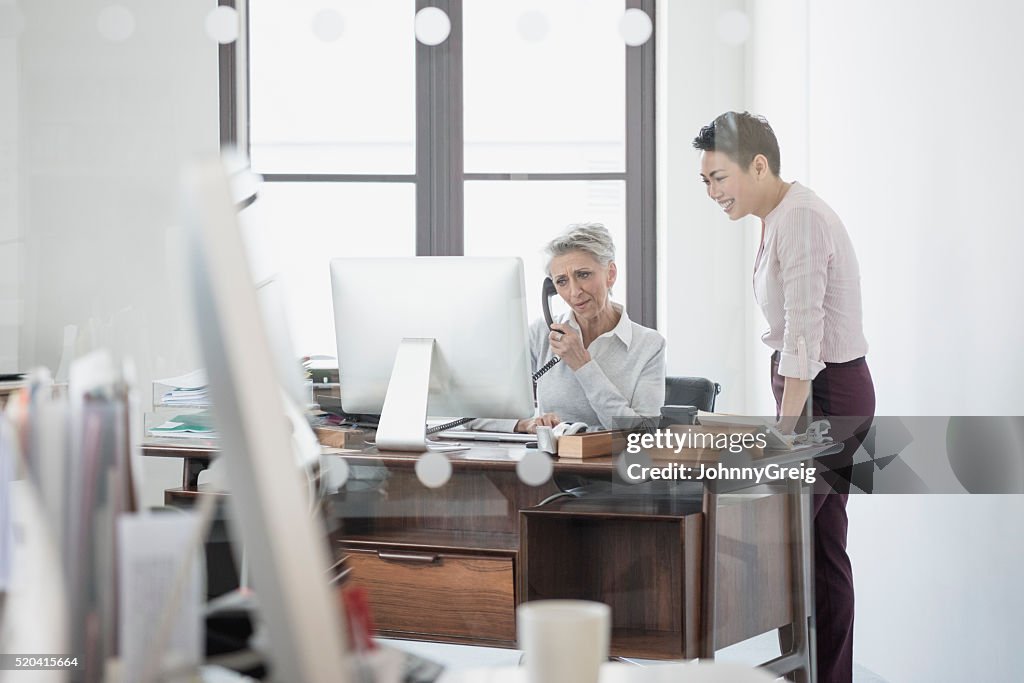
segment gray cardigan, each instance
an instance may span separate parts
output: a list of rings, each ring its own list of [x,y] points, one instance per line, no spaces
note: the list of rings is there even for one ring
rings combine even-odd
[[[592,341],[588,349],[592,360],[574,372],[565,362],[559,362],[537,381],[538,414],[555,412],[563,422],[585,422],[590,430],[633,427],[646,418],[658,418],[665,395],[665,340],[658,332],[631,321],[620,304],[612,304],[622,314],[615,328]],[[532,323],[530,330],[530,346],[534,372],[554,356],[549,345],[548,328],[542,319]],[[512,432],[517,420],[478,419],[466,426],[473,429]],[[579,327],[572,313],[565,313],[556,322],[567,323],[578,331]]]

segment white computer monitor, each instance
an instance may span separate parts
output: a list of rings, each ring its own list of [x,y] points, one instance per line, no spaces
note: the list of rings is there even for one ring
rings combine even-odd
[[[380,449],[424,451],[426,416],[525,418],[533,414],[533,396],[522,260],[516,258],[450,257],[394,257],[390,258],[336,258],[330,264],[343,409],[347,412],[381,414],[375,442]]]
[[[298,365],[277,360],[264,323],[224,170],[218,158],[188,168],[183,179],[193,299],[200,345],[208,375],[214,413],[221,441],[219,458],[224,462],[233,513],[229,519],[236,536],[245,546],[249,571],[268,630],[274,680],[326,683],[343,683],[350,678],[346,668],[341,611],[327,584],[329,561],[324,525],[311,515],[301,475],[292,456],[293,440],[284,414],[287,397],[277,373]]]

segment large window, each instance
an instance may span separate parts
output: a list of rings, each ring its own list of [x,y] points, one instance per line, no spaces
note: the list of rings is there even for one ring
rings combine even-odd
[[[332,353],[334,341],[329,305],[328,260],[335,255],[421,254],[517,255],[525,259],[530,312],[538,316],[543,244],[571,222],[603,222],[616,239],[620,277],[613,296],[627,305],[632,319],[654,326],[655,300],[653,110],[653,37],[630,47],[622,34],[627,9],[654,17],[653,0],[503,0],[302,0],[288,3],[248,0],[242,77],[222,79],[224,116],[242,120],[236,127],[221,124],[227,141],[247,146],[253,167],[266,181],[253,210],[287,288],[296,342],[302,352]],[[428,8],[443,11],[441,41],[426,37],[416,13]]]
[[[366,0],[297,1],[251,0],[249,13],[250,45],[250,153],[254,171],[271,175],[388,174],[412,175],[415,171],[415,65],[412,0]]]

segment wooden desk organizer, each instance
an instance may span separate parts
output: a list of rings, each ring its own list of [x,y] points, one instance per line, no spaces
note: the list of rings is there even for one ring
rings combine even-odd
[[[318,440],[322,445],[330,447],[351,449],[364,447],[369,434],[367,430],[351,428],[352,427],[333,427],[322,426],[313,428]]]
[[[561,436],[558,440],[558,451],[557,455],[561,458],[580,459],[608,456],[618,452],[625,448],[628,431],[608,430],[604,431],[590,432]]]

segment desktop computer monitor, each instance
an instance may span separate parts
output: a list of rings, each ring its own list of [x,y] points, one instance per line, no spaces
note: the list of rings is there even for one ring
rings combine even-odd
[[[345,683],[349,678],[344,651],[342,613],[326,582],[329,563],[325,528],[311,514],[302,479],[292,454],[292,436],[285,418],[285,394],[278,372],[298,371],[297,363],[275,360],[274,345],[268,335],[238,225],[236,211],[219,158],[189,167],[183,177],[193,298],[201,351],[207,370],[213,410],[221,440],[220,457],[224,462],[230,491],[231,523],[236,536],[245,546],[250,574],[268,630],[274,680],[325,683]]]
[[[343,410],[352,413],[381,414],[376,440],[379,449],[425,451],[426,416],[521,418],[533,415],[533,395],[522,261],[518,258],[450,257],[395,257],[391,258],[336,258],[330,263]]]

